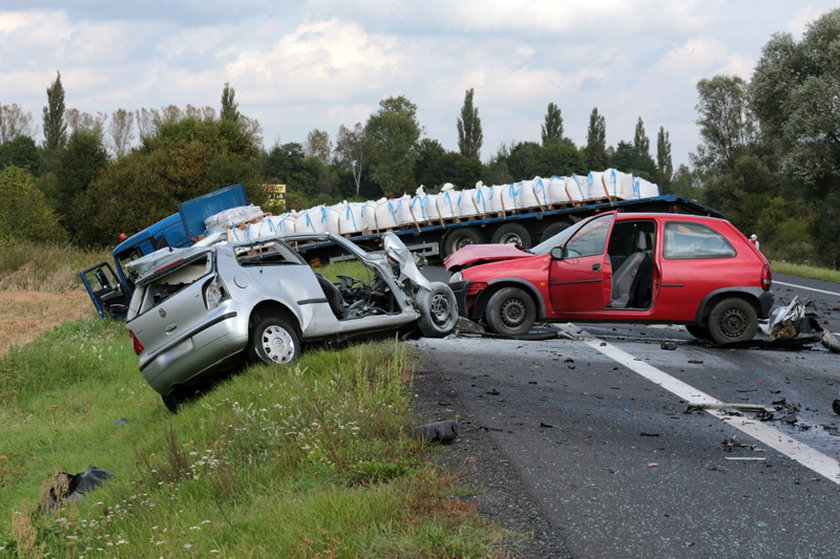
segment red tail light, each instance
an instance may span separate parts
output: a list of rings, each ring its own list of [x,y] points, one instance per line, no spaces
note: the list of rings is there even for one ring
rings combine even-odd
[[[129,336],[132,341],[135,353],[139,355],[142,352],[144,348],[133,332],[133,331],[129,330]]]
[[[767,264],[765,264],[762,269],[761,276],[761,286],[764,291],[769,291],[771,287],[772,283],[772,276],[770,266]]]

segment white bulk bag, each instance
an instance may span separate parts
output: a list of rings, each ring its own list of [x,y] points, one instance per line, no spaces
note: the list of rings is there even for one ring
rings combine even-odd
[[[565,204],[570,201],[570,197],[567,191],[566,181],[566,177],[552,176],[548,183],[547,192],[548,204]]]
[[[411,198],[411,201],[409,206],[411,214],[418,221],[422,222],[428,219],[425,212],[425,206],[428,196],[424,191],[424,187],[421,185],[417,190],[415,196]]]
[[[501,194],[502,186],[495,185],[491,186],[482,185],[476,188],[473,200],[479,214],[502,212],[502,205]]]
[[[405,224],[409,224],[414,222],[411,211],[411,196],[407,195],[389,200],[384,198],[377,201],[377,205],[375,211],[376,224],[378,229],[382,229],[395,228]]]
[[[458,193],[457,200],[459,216],[473,216],[478,214],[479,210],[476,204],[475,199],[477,194],[476,189],[466,189]]]
[[[528,181],[521,182],[520,196],[521,204],[523,208],[543,207],[549,204],[548,200],[547,191],[544,180],[538,176],[533,179]]]
[[[638,198],[643,198],[659,196],[661,195],[660,189],[657,185],[639,177],[634,177],[634,192]]]
[[[634,183],[633,176],[628,173],[624,173],[611,168],[606,170],[603,174],[602,179],[604,183],[608,196],[614,198],[623,200],[636,198],[634,190]]]
[[[574,174],[572,176],[566,178],[566,189],[571,201],[578,202],[586,199],[588,195],[588,182],[587,177],[580,177]]]
[[[443,218],[449,218],[460,217],[462,213],[460,205],[460,201],[465,191],[457,191],[450,189],[447,190],[443,190],[436,198],[436,209],[439,216]]]
[[[362,203],[360,214],[362,230],[365,231],[378,231],[378,226],[376,222],[376,209],[378,204],[377,201],[369,201]]]
[[[303,211],[295,218],[294,227],[296,232],[305,232],[310,233],[323,232],[327,232],[327,221],[328,221],[326,208],[322,205],[320,205]]]
[[[340,234],[340,219],[341,213],[347,205],[346,201],[326,207],[325,211],[326,215],[326,220],[325,225],[328,232],[335,234]]]
[[[603,172],[596,172],[592,171],[587,175],[587,180],[589,192],[588,193],[589,199],[601,199],[609,197],[603,181]]]
[[[523,182],[518,182],[516,183],[502,185],[499,189],[501,208],[505,211],[511,211],[517,209],[521,209],[523,206],[521,195]]]
[[[338,218],[338,226],[339,234],[348,234],[359,233],[367,228],[364,216],[365,203],[356,202],[346,203],[345,201],[344,207],[340,210]]]

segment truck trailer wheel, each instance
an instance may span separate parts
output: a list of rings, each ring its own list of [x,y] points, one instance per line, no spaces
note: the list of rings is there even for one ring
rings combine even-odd
[[[442,241],[444,256],[448,256],[467,245],[474,244],[480,244],[486,241],[482,232],[477,229],[469,227],[464,227],[451,230]]]
[[[492,243],[497,244],[519,244],[527,248],[531,248],[531,235],[525,227],[517,223],[505,223],[498,228],[494,233],[492,239]]]

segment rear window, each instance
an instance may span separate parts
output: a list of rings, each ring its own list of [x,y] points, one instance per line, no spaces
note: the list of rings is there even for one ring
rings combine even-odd
[[[707,225],[690,222],[668,222],[665,227],[664,257],[668,259],[699,259],[730,258],[736,256],[736,251],[724,236]]]
[[[139,315],[160,304],[187,287],[195,283],[209,274],[212,269],[212,261],[209,253],[203,253],[198,257],[191,260],[178,262],[174,264],[169,268],[157,273],[154,278],[137,288],[131,306],[137,305],[136,312],[133,307],[130,311]]]

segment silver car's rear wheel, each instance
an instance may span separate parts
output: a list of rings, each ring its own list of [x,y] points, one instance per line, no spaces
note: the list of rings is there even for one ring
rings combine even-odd
[[[282,319],[274,317],[260,319],[252,330],[251,341],[249,345],[249,353],[252,360],[270,364],[286,364],[297,358],[300,353],[300,342],[296,330]]]

